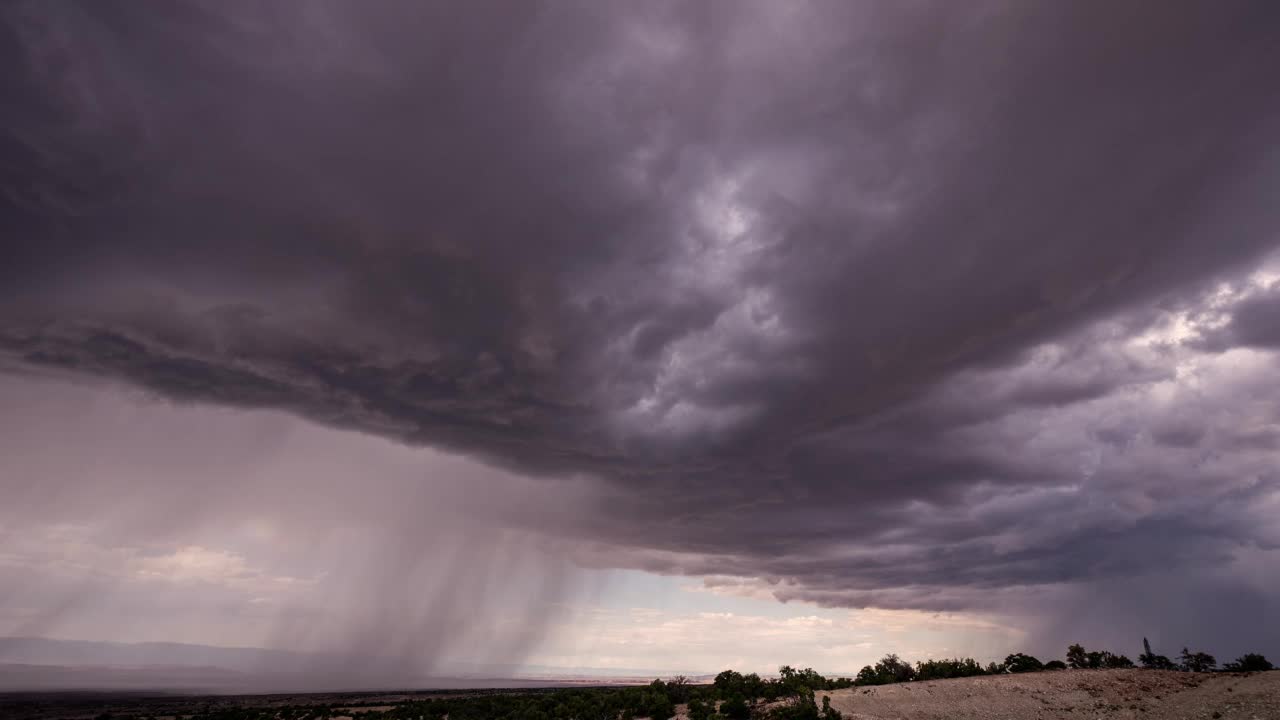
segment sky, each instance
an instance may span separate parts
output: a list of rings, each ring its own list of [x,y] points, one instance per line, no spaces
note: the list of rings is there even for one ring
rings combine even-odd
[[[1025,651],[1057,658],[1070,641],[1136,654],[1144,635],[1165,655],[1191,644],[1225,657],[1280,649],[1280,243],[1279,19],[1274,3],[787,2],[75,2],[17,0],[0,14],[0,398],[0,635],[267,647],[376,659],[359,666],[436,673],[481,663],[666,672],[768,671],[783,663],[848,673],[890,651],[912,659]]]

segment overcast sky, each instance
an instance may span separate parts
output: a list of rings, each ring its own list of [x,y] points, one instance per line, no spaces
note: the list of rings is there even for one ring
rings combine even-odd
[[[1168,655],[1189,644],[1227,656],[1280,649],[1280,519],[1280,14],[1274,2],[307,2],[30,2],[0,7],[0,14],[0,569],[0,634],[334,649],[432,671],[461,660],[680,670],[767,669],[781,662],[849,671],[879,655],[1059,653],[1069,640],[1108,645],[1134,656],[1144,635]]]

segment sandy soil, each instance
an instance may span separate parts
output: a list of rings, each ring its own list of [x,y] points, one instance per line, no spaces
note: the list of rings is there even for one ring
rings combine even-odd
[[[830,696],[832,705],[850,720],[1111,720],[1142,718],[1149,720],[1280,720],[1280,671],[1250,674],[1198,674],[1137,670],[1076,670],[921,682],[818,693]]]

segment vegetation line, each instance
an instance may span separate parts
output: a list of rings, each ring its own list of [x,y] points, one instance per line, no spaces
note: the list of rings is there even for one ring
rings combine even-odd
[[[781,667],[777,678],[763,678],[755,673],[743,674],[729,669],[719,673],[711,684],[692,684],[687,678],[657,679],[647,686],[580,688],[417,699],[392,704],[377,700],[313,705],[258,707],[206,707],[190,715],[191,720],[327,720],[344,716],[360,720],[634,720],[639,718],[670,720],[682,705],[688,720],[840,720],[842,716],[821,693],[844,688],[998,674],[1089,669],[1135,668],[1135,663],[1123,654],[1088,650],[1076,643],[1068,647],[1064,660],[1043,661],[1019,652],[983,666],[972,658],[932,659],[911,664],[892,654],[864,668],[854,677],[827,678],[809,668]],[[1208,653],[1183,649],[1178,663],[1153,652],[1145,637],[1139,663],[1143,669],[1218,672],[1217,660]],[[1272,664],[1261,654],[1250,653],[1222,666],[1221,672],[1249,672],[1273,670]],[[106,715],[97,720],[153,720],[145,715]]]

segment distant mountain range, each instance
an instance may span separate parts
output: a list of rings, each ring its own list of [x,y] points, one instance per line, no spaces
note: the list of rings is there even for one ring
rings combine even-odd
[[[513,687],[646,682],[669,673],[640,669],[569,668],[525,665],[454,665],[447,676],[422,676],[387,668],[386,660],[294,652],[282,650],[160,642],[130,643],[67,640],[27,637],[0,637],[0,691],[41,690],[109,690],[231,693],[409,689],[442,689],[488,687]],[[709,676],[686,673],[693,680],[706,680]]]
[[[91,665],[117,667],[162,665],[186,667],[201,667],[212,666],[243,671],[254,671],[267,668],[294,667],[306,662],[308,658],[304,654],[271,649],[214,646],[160,642],[131,643],[61,640],[31,637],[2,637],[0,641],[0,662],[50,665]]]

